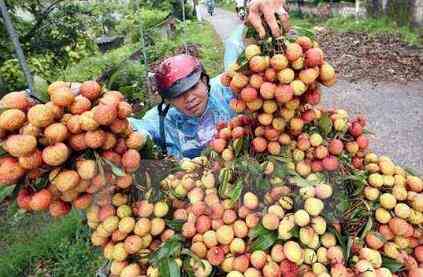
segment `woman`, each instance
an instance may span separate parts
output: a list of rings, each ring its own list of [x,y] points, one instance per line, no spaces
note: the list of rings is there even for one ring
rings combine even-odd
[[[148,111],[141,120],[131,119],[132,126],[138,131],[152,138],[155,143],[161,146],[162,150],[166,153],[180,159],[184,157],[192,158],[200,155],[201,151],[205,148],[214,135],[216,123],[229,121],[235,115],[228,104],[233,97],[232,91],[221,84],[219,76],[210,80],[201,63],[197,58],[187,55],[178,55],[167,59],[160,64],[155,76],[162,102],[157,106]],[[284,9],[282,0],[252,0],[249,5],[250,12],[248,20],[263,38],[265,34],[261,16],[262,13],[274,36],[281,36],[275,16],[281,17],[283,24],[287,27],[287,15]],[[243,27],[237,29],[225,45],[225,68],[234,62],[243,48],[242,38]]]

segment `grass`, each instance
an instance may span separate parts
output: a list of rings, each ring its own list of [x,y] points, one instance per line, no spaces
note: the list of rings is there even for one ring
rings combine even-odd
[[[235,12],[235,10],[236,6],[235,1],[229,0],[218,0],[220,1],[215,1],[217,2],[217,6],[223,9],[231,12]]]
[[[117,64],[127,57],[136,49],[137,45],[125,45],[119,48],[110,51],[104,54],[99,53],[96,55],[85,59],[79,63],[72,65],[68,67],[62,72],[60,72],[56,79],[73,81],[77,82],[81,82],[86,80],[95,79],[100,76],[103,71],[112,65]]]
[[[223,72],[223,60],[224,50],[223,43],[211,24],[204,22],[202,23],[197,23],[189,25],[186,31],[189,34],[187,38],[187,42],[199,44],[200,46],[200,56],[201,60],[207,71],[210,76],[215,76]]]
[[[88,226],[84,225],[78,211],[74,211],[65,217],[60,219],[53,219],[43,214],[35,214],[35,215],[15,213],[16,209],[12,206],[0,219],[0,276],[77,276],[95,276],[95,272],[104,262],[100,250],[91,246]]]
[[[419,46],[423,45],[423,37],[422,39],[423,29],[413,29],[408,26],[403,26],[401,27],[392,20],[386,17],[372,18],[361,19],[357,20],[353,17],[333,17],[326,20],[317,19],[313,17],[300,18],[294,15],[290,17],[291,24],[311,28],[317,25],[323,26],[340,32],[365,32],[371,35],[386,34],[400,34],[401,40],[410,45]]]

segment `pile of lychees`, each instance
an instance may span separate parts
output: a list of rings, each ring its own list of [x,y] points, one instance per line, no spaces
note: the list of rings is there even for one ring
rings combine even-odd
[[[6,95],[0,101],[1,112],[0,117],[0,136],[2,148],[6,151],[6,155],[0,158],[0,182],[3,186],[19,184],[19,193],[17,199],[19,207],[29,211],[49,210],[51,215],[60,216],[68,213],[72,206],[83,209],[89,207],[93,200],[93,196],[97,193],[97,201],[111,202],[111,192],[106,184],[111,184],[124,189],[129,187],[133,180],[131,173],[138,169],[140,162],[139,150],[145,142],[145,138],[132,130],[127,119],[132,114],[132,108],[124,99],[123,95],[117,91],[104,91],[96,81],[88,81],[76,86],[69,83],[59,81],[50,85],[48,89],[49,99],[48,103],[38,103],[24,92],[13,92]],[[123,172],[120,177],[113,175],[110,170],[103,172],[102,166],[114,166],[121,167]],[[96,160],[94,151],[99,155]]]

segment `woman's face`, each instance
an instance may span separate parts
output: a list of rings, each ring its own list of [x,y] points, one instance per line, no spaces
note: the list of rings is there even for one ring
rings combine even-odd
[[[194,87],[189,90],[178,97],[173,99],[169,99],[169,103],[174,106],[180,111],[186,115],[194,117],[198,117],[202,115],[206,108],[208,100],[208,88],[204,80],[200,80]]]

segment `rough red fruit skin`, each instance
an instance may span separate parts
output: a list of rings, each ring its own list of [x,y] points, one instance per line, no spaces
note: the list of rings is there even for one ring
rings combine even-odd
[[[363,136],[365,135],[360,135],[360,136],[356,138],[356,141],[360,149],[365,149],[367,148],[369,143],[367,137]]]
[[[218,134],[218,138],[220,138],[226,140],[230,139],[232,136],[232,132],[230,128],[224,128],[220,130],[219,130]]]
[[[9,185],[13,184],[25,174],[25,172],[23,168],[18,164],[18,160],[12,157],[3,157],[5,158],[0,158],[0,183],[7,185]]]
[[[132,113],[132,106],[128,103],[123,101],[118,104],[118,118],[123,119],[129,117]]]
[[[358,157],[353,157],[352,160],[352,165],[357,169],[363,169],[364,167],[363,159]]]
[[[293,88],[289,85],[279,85],[281,86],[277,86],[275,92],[275,98],[277,102],[282,103],[286,103],[292,99],[294,95],[294,93]]]
[[[121,163],[121,156],[115,152],[110,150],[106,151],[105,150],[102,154],[102,157],[114,163],[114,164],[119,166]]]
[[[71,209],[71,205],[69,203],[59,200],[58,200],[51,203],[50,202],[49,208],[49,212],[51,216],[56,217],[60,217],[65,215],[68,214]]]
[[[80,94],[92,101],[93,100],[95,100],[100,95],[101,91],[101,86],[95,81],[86,81],[82,83],[80,87]]]
[[[296,60],[303,55],[303,51],[300,45],[296,43],[289,43],[287,46],[286,55],[287,59],[291,62]]]
[[[138,151],[137,151],[133,149],[129,149],[129,150],[125,152],[122,156],[121,162],[123,167],[129,172],[133,172],[137,170],[139,168],[141,157]]]
[[[280,270],[282,274],[283,277],[294,277],[299,275],[299,271],[300,271],[299,267],[294,263],[286,259],[280,262]]]
[[[196,229],[198,233],[202,234],[209,230],[210,230],[211,226],[211,221],[209,217],[205,215],[202,215],[198,217],[196,223]]]
[[[221,247],[215,246],[211,248],[210,248],[208,252],[207,253],[207,259],[211,265],[217,266],[221,264],[223,262],[224,258],[224,251]]]
[[[117,142],[113,150],[115,152],[121,155],[125,153],[128,149],[127,144],[126,146],[125,139],[123,138],[119,138],[117,141]]]
[[[98,105],[95,111],[94,116],[94,120],[101,125],[108,125],[112,123],[117,117],[117,111],[116,106],[112,105]]]
[[[310,38],[303,36],[296,38],[296,43],[300,45],[303,49],[305,51],[311,48],[312,48],[313,44]]]
[[[30,207],[31,193],[30,189],[24,188],[20,190],[17,197],[17,205],[21,208],[26,210],[30,210]]]
[[[257,90],[251,87],[247,87],[243,89],[242,88],[240,95],[240,97],[243,101],[248,102],[255,100],[257,98],[258,94]]]
[[[344,146],[342,141],[338,139],[333,139],[329,144],[328,149],[330,154],[331,153],[333,155],[338,155],[342,153]]]
[[[30,201],[30,208],[35,211],[38,211],[47,209],[49,206],[52,198],[52,194],[47,189],[43,189],[39,191],[35,193],[34,193]]]
[[[267,143],[266,139],[265,139],[261,137],[257,137],[253,139],[252,143],[254,151],[259,152],[264,152],[267,148]]]
[[[315,118],[316,117],[314,111],[312,110],[309,110],[305,111],[302,115],[302,119],[306,124],[312,122]]]
[[[24,111],[31,107],[34,104],[24,91],[18,91],[16,92],[12,92],[5,95],[0,100],[0,107],[11,109],[16,108],[14,109],[19,109]]]
[[[219,121],[216,125],[216,130],[218,130],[218,131],[226,127],[226,122],[222,121]]]
[[[270,127],[266,127],[264,131],[264,136],[267,140],[272,141],[277,141],[279,137],[280,133],[280,131],[276,129]]]
[[[320,91],[316,89],[314,90],[308,90],[305,94],[305,98],[306,102],[312,105],[316,105],[320,103],[321,95]]]
[[[363,131],[363,126],[358,122],[353,122],[349,129],[349,131],[354,137],[358,137],[358,136],[362,135]]]
[[[240,126],[236,127],[232,130],[232,138],[235,139],[239,138],[244,136],[245,134],[244,128]]]
[[[417,246],[414,250],[414,254],[416,258],[420,263],[423,262],[423,245],[421,245]]]
[[[334,171],[338,168],[339,164],[339,163],[338,159],[334,156],[328,156],[322,160],[323,168],[328,171]]]
[[[250,264],[250,254],[248,253],[249,254],[244,254],[235,258],[233,262],[233,269],[240,272],[245,272],[248,268]]]
[[[312,172],[321,172],[323,169],[323,165],[322,161],[318,160],[314,160],[311,162],[311,166]]]
[[[98,213],[98,217],[100,221],[104,221],[107,217],[115,215],[115,209],[112,205],[102,206]]]
[[[211,141],[210,146],[212,149],[218,153],[222,153],[226,146],[226,140],[225,140],[221,138],[216,138]]]
[[[241,126],[246,126],[250,124],[251,122],[251,118],[249,116],[242,114],[240,115],[238,115],[237,118],[239,118],[239,119]]]
[[[85,209],[89,207],[92,202],[92,195],[88,193],[86,193],[79,196],[74,200],[73,205],[78,209]]]
[[[305,62],[306,66],[311,67],[319,66],[323,64],[324,59],[322,50],[319,48],[311,48],[305,52]]]

